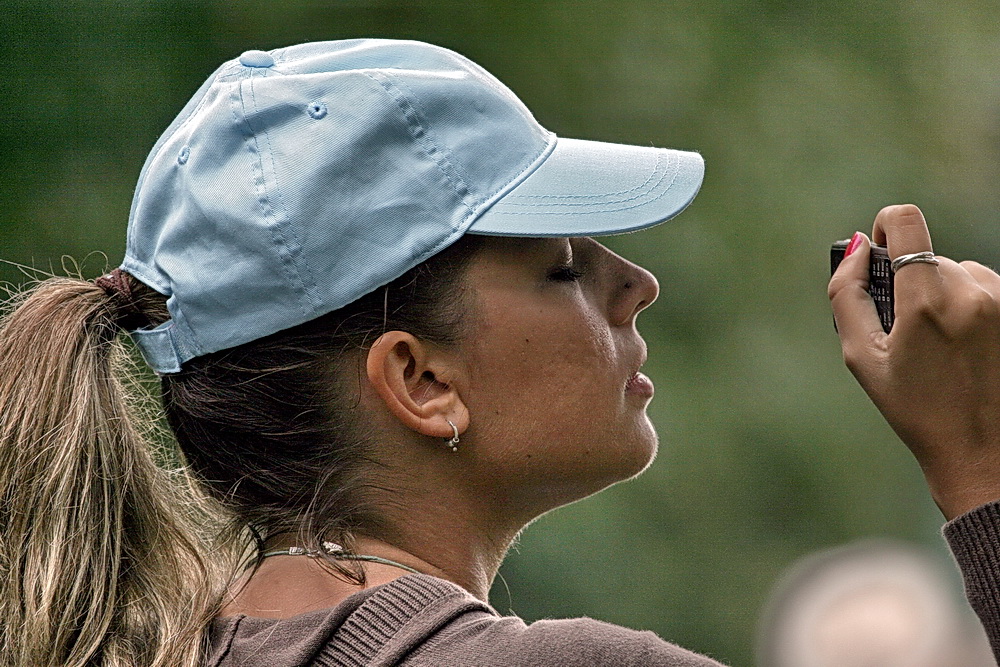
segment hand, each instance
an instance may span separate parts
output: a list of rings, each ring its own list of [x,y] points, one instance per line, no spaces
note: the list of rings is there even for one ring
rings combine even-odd
[[[844,259],[829,283],[829,293],[847,366],[897,434],[917,458],[935,501],[948,519],[1000,497],[1000,276],[976,262],[957,262],[938,256],[940,264],[914,263],[900,267],[894,281],[895,319],[891,334],[884,333],[873,302],[867,293],[870,241],[861,234],[856,250]],[[933,249],[924,217],[916,206],[904,205],[884,208],[874,220],[873,241],[887,246],[890,258]]]

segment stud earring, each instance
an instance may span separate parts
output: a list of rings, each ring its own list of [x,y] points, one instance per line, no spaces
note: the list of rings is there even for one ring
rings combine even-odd
[[[452,452],[458,452],[458,445],[460,441],[459,437],[459,433],[457,428],[450,420],[446,420],[453,430],[454,434],[452,438],[446,441],[446,445],[450,448]]]

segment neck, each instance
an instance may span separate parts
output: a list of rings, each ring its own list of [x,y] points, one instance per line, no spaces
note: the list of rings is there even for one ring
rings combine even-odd
[[[253,616],[280,618],[334,606],[357,591],[387,583],[411,572],[401,566],[453,582],[487,604],[490,588],[505,554],[517,530],[501,531],[482,526],[471,518],[470,506],[454,498],[445,499],[437,494],[423,502],[417,497],[396,505],[407,508],[399,521],[386,521],[387,525],[403,526],[380,535],[357,535],[351,554],[372,556],[396,563],[357,561],[365,573],[366,583],[361,587],[335,576],[315,558],[302,555],[276,555],[268,558],[231,588],[231,596],[222,610],[223,615],[246,614]],[[269,542],[267,551],[282,551],[299,545],[293,533]]]
[[[509,547],[521,526],[501,528],[477,520],[468,503],[456,498],[442,498],[440,493],[433,498],[411,498],[398,506],[406,508],[404,517],[386,523],[394,527],[378,538],[366,536],[359,537],[357,551],[393,560],[423,572],[455,583],[482,601],[487,602],[490,588]]]

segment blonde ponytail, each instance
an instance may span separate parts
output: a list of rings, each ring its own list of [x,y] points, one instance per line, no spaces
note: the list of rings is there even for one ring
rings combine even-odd
[[[121,378],[129,363],[127,351],[117,338],[120,305],[93,282],[69,278],[50,278],[18,298],[0,324],[0,665],[104,667],[135,666],[194,667],[200,664],[206,624],[216,611],[219,597],[211,582],[220,580],[190,524],[199,500],[188,491],[185,473],[158,468],[148,435],[128,413],[136,407]]]

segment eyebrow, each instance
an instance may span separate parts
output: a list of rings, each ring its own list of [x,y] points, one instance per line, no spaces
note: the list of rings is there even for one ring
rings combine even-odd
[[[574,253],[572,243],[562,243],[562,241],[567,241],[569,237],[525,237],[519,238],[511,237],[510,240],[517,252],[525,252],[536,255],[540,257],[549,258],[555,255],[563,256],[568,255],[571,260]]]
[[[500,237],[502,244],[507,246],[507,252],[527,257],[532,257],[537,261],[547,263],[558,262],[564,264],[572,262],[576,254],[570,237]]]

